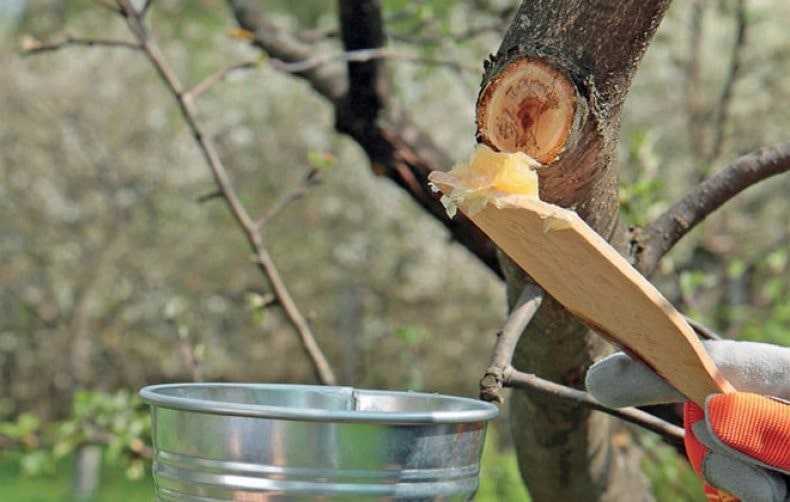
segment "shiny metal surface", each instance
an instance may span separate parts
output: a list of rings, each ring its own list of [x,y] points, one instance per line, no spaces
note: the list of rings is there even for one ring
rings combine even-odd
[[[250,384],[176,384],[145,387],[140,394],[151,405],[155,455],[154,473],[159,501],[207,501],[398,500],[470,500],[478,486],[479,462],[488,421],[498,414],[496,406],[476,400],[432,394],[361,390],[345,387]]]

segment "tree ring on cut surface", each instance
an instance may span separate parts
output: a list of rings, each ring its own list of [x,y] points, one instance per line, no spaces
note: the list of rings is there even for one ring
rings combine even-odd
[[[525,58],[509,64],[495,77],[489,81],[481,93],[477,108],[477,119],[478,139],[496,150],[511,153],[520,150],[545,165],[554,161],[565,148],[574,125],[577,106],[577,91],[570,79],[560,70],[540,60]]]

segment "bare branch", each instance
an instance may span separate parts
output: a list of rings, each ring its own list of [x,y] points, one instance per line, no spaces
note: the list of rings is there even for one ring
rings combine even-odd
[[[146,15],[149,9],[152,5],[153,4],[153,0],[146,0],[142,7],[141,8],[139,13],[140,17],[144,18]]]
[[[521,294],[506,321],[497,339],[489,366],[480,382],[480,398],[485,401],[504,402],[500,392],[503,384],[505,370],[510,367],[517,344],[522,334],[537,311],[541,304],[545,293],[537,284],[529,282],[523,289]]]
[[[271,61],[272,66],[281,71],[291,73],[303,73],[333,62],[366,62],[379,59],[392,59],[428,65],[444,66],[459,73],[468,72],[476,74],[480,73],[480,67],[472,65],[467,65],[459,62],[422,56],[418,54],[404,52],[386,48],[370,48],[320,55],[304,60],[287,63],[275,59]]]
[[[255,256],[255,261],[269,282],[272,290],[288,319],[299,335],[304,349],[313,366],[319,381],[332,386],[337,380],[326,358],[318,345],[308,324],[293,300],[277,268],[264,244],[263,237],[241,201],[220,158],[212,141],[204,132],[196,119],[192,102],[184,97],[183,87],[175,73],[163,56],[157,45],[150,39],[139,15],[127,0],[118,0],[119,5],[123,11],[130,30],[138,40],[145,54],[169,91],[177,102],[183,118],[190,130],[232,215],[241,228]]]
[[[184,93],[184,100],[194,101],[201,95],[207,91],[213,86],[227,77],[231,73],[242,70],[253,69],[257,67],[260,63],[260,60],[252,60],[231,65],[216,72],[210,75],[190,89]]]
[[[62,41],[45,43],[37,40],[29,36],[23,38],[21,49],[21,53],[26,56],[31,55],[54,51],[69,47],[98,47],[121,48],[135,50],[140,50],[141,46],[135,43],[121,40],[84,38],[80,37],[73,37],[67,34]]]
[[[316,92],[325,97],[334,107],[337,131],[349,135],[364,149],[374,166],[382,167],[385,175],[404,190],[422,207],[445,226],[457,242],[467,248],[498,276],[502,274],[497,260],[495,247],[488,238],[462,214],[450,220],[438,198],[428,190],[427,177],[430,172],[447,168],[453,163],[452,158],[432,141],[429,134],[419,128],[405,114],[392,113],[388,121],[378,120],[380,112],[391,111],[387,105],[389,97],[387,80],[378,66],[378,59],[366,62],[350,62],[345,69],[341,64],[324,64],[295,74],[308,82]],[[302,63],[314,58],[315,48],[270,22],[258,2],[250,0],[227,0],[240,29],[253,34],[249,41],[272,58],[287,63]],[[341,2],[341,8],[340,23],[344,47],[347,52],[382,47],[384,40],[380,6],[377,2],[367,3],[362,7]]]
[[[256,222],[257,228],[262,228],[290,204],[295,201],[303,197],[311,187],[319,183],[319,170],[315,168],[311,168],[306,174],[300,183],[290,191],[285,194],[260,218]]]
[[[505,374],[505,386],[542,392],[564,399],[570,400],[591,408],[611,415],[633,424],[637,425],[660,435],[666,440],[678,444],[683,442],[684,430],[680,427],[665,421],[646,412],[633,407],[617,409],[610,408],[599,402],[586,392],[549,381],[532,374],[521,372],[509,367]]]
[[[688,324],[689,324],[699,337],[709,340],[720,340],[723,338],[721,336],[711,329],[697,321],[687,316],[683,316]]]
[[[733,44],[730,66],[719,101],[714,125],[715,135],[708,159],[708,163],[715,161],[721,154],[733,91],[740,73],[743,49],[746,43],[747,25],[747,14],[745,0],[738,0],[735,13],[736,21],[736,29],[735,40]]]
[[[223,193],[219,190],[215,190],[213,191],[199,195],[196,199],[197,202],[202,204],[203,203],[223,197]]]
[[[692,190],[644,229],[634,238],[636,246],[632,246],[636,266],[643,274],[648,275],[653,271],[662,257],[685,235],[706,217],[743,190],[765,179],[785,172],[790,169],[790,142],[763,148],[736,159],[732,164],[709,177]]]

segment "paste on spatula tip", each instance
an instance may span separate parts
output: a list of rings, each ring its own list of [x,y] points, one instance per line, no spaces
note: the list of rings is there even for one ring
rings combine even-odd
[[[487,146],[479,143],[468,162],[458,164],[449,172],[432,172],[428,178],[433,189],[443,193],[441,200],[451,218],[459,207],[469,215],[474,215],[484,209],[489,203],[497,207],[517,206],[520,199],[538,199],[538,176],[535,170],[541,164],[522,152],[510,153],[496,152]]]

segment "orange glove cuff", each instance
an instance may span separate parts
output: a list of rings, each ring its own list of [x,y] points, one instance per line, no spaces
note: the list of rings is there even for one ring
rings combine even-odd
[[[707,405],[708,411],[708,421],[715,435],[726,445],[769,466],[785,471],[790,471],[790,404],[760,395],[747,393],[718,394],[710,398]]]

